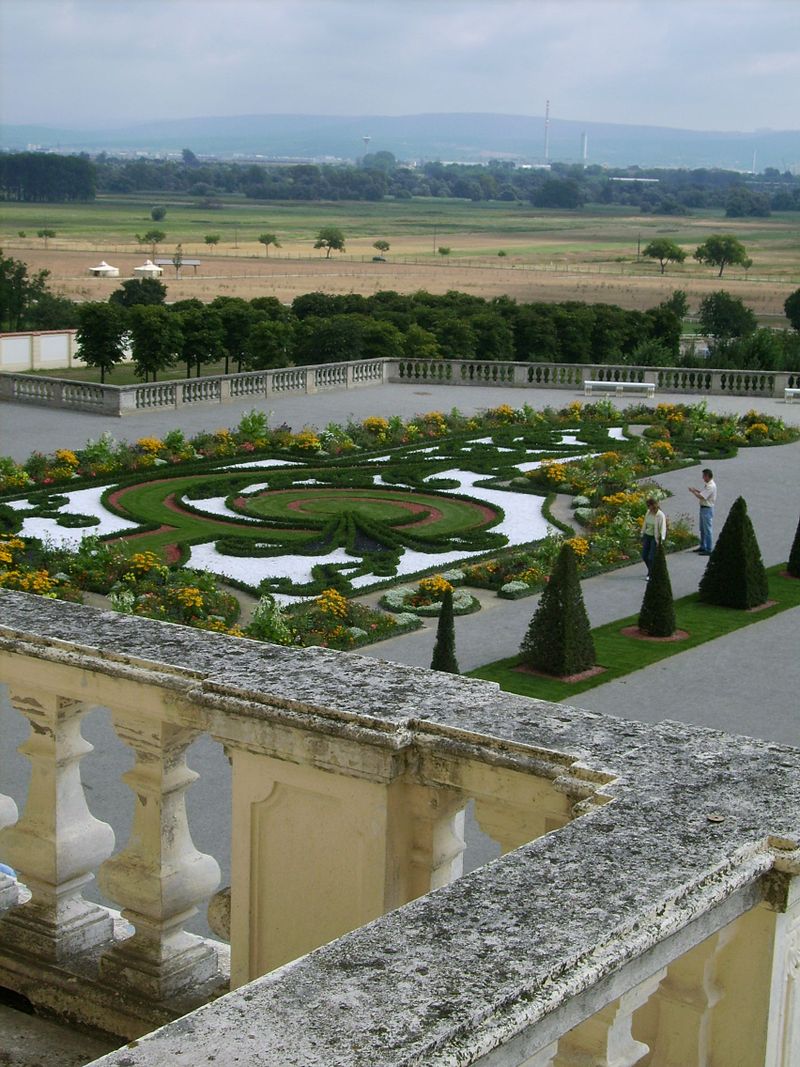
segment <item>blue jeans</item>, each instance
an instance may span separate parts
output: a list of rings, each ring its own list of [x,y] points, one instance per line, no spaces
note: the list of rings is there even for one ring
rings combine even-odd
[[[648,574],[650,574],[656,554],[657,544],[656,538],[652,535],[648,534],[642,534],[642,540],[641,557],[647,568]]]
[[[700,551],[711,553],[712,547],[712,533],[714,508],[707,506],[701,506],[699,510],[699,519]]]

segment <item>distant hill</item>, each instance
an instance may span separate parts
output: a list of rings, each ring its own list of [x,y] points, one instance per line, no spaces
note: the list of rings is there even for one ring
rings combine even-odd
[[[480,161],[503,157],[517,162],[540,163],[544,158],[544,118],[534,116],[454,113],[387,116],[258,115],[157,121],[116,128],[71,130],[40,126],[7,126],[0,129],[0,146],[7,150],[21,150],[33,145],[62,151],[172,153],[187,147],[202,156],[333,159],[354,160],[368,151],[389,150],[400,160]],[[715,132],[550,119],[549,156],[551,161],[578,162],[582,159],[584,133],[588,142],[587,162],[617,166],[713,167],[751,170],[754,156],[757,170],[775,166],[781,171],[800,167],[800,131]]]

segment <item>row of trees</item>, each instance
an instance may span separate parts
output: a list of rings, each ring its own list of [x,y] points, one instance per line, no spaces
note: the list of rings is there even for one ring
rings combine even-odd
[[[107,193],[155,192],[189,194],[208,199],[228,193],[263,200],[380,200],[387,196],[406,200],[414,196],[527,202],[543,208],[576,209],[586,203],[623,204],[649,213],[678,214],[723,207],[729,217],[764,216],[773,210],[800,211],[800,177],[769,168],[757,176],[716,169],[612,168],[553,163],[548,170],[526,168],[507,161],[472,164],[430,162],[418,167],[404,166],[388,151],[369,153],[356,165],[304,163],[289,165],[202,161],[186,148],[181,159],[117,159],[102,153],[94,158],[37,153],[0,153],[0,200],[53,201],[93,199],[96,191]]]
[[[33,202],[89,201],[95,198],[97,169],[87,156],[62,155],[26,152],[22,153],[0,153],[0,199]]]
[[[262,369],[370,358],[450,358],[492,360],[539,360],[569,362],[612,361],[674,361],[681,329],[681,296],[646,312],[628,311],[611,305],[561,304],[519,304],[507,298],[488,300],[453,291],[442,296],[419,292],[408,296],[389,291],[365,297],[354,294],[339,297],[314,292],[297,297],[289,308],[269,296],[248,301],[220,296],[206,306],[195,299],[164,305],[165,287],[155,279],[125,281],[106,303],[94,302],[78,306],[81,356],[105,375],[122,357],[129,343],[138,372],[145,379],[183,361],[187,374],[201,374],[201,366],[225,360],[225,370]]]

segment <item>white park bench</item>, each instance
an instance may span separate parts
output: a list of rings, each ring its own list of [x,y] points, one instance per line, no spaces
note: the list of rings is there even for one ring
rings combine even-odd
[[[584,389],[584,395],[589,396],[595,391],[611,391],[617,396],[621,396],[626,393],[643,393],[649,398],[653,398],[655,394],[655,384],[647,382],[632,382],[612,381],[587,380],[583,381]]]
[[[784,387],[784,398],[787,403],[792,403],[796,397],[800,400],[800,388],[794,387]]]

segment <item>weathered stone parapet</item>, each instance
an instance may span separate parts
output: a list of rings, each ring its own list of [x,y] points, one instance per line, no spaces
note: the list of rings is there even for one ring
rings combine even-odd
[[[428,1067],[539,1067],[599,1045],[665,1055],[656,1005],[676,1014],[691,1049],[731,1020],[755,1036],[740,1067],[790,1067],[797,1041],[797,880],[800,875],[800,754],[798,750],[671,722],[647,725],[508,695],[491,684],[319,649],[286,649],[12,593],[0,593],[0,678],[14,684],[35,670],[38,685],[67,697],[86,699],[178,729],[204,730],[223,743],[233,759],[234,833],[241,834],[232,870],[233,970],[245,981],[271,962],[269,940],[259,940],[281,907],[289,910],[314,861],[292,858],[293,881],[276,879],[275,862],[292,838],[312,856],[327,854],[348,890],[342,900],[321,894],[333,915],[331,927],[320,921],[315,938],[371,920],[101,1063],[134,1066],[206,1062],[256,1062],[266,1067],[384,1067],[424,1063]],[[458,879],[459,813],[468,799],[508,853],[492,863]],[[761,1001],[741,995],[742,962],[749,953],[769,978],[771,994]],[[255,924],[242,922],[244,909],[261,917]],[[768,1040],[774,1056],[759,1061]]]

